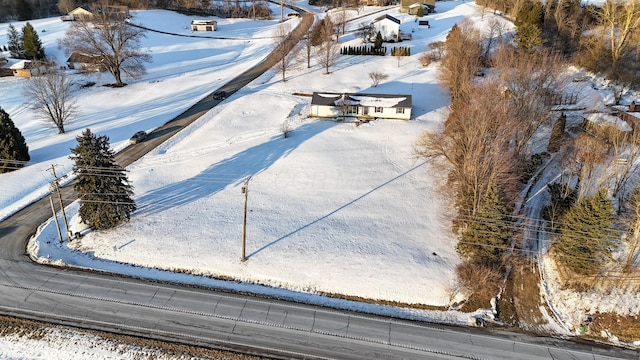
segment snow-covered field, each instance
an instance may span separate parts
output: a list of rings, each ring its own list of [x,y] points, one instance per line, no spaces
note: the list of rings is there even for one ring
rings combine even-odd
[[[221,287],[237,287],[256,292],[320,302],[339,307],[355,306],[339,301],[312,295],[320,291],[376,299],[441,306],[450,305],[458,258],[454,250],[455,240],[450,232],[448,200],[442,195],[442,176],[412,154],[413,143],[422,131],[435,127],[445,119],[449,98],[438,84],[437,66],[421,67],[416,58],[430,42],[444,40],[452,25],[469,16],[481,26],[494,14],[485,14],[483,23],[473,1],[438,2],[438,13],[427,16],[432,28],[418,28],[415,18],[388,7],[387,12],[402,20],[401,30],[412,33],[414,40],[397,45],[410,47],[412,56],[399,62],[393,57],[341,56],[329,75],[313,61],[309,70],[301,54],[283,83],[277,70],[268,72],[207,113],[195,123],[128,168],[138,207],[130,222],[108,232],[88,232],[81,240],[59,245],[53,222],[45,223],[29,248],[41,262],[63,263],[147,277]],[[217,36],[232,36],[235,40],[176,37],[149,32],[143,43],[154,57],[145,76],[118,90],[99,86],[80,89],[81,84],[91,81],[101,84],[113,81],[109,75],[74,75],[81,113],[63,136],[34,118],[20,91],[25,79],[0,77],[0,103],[27,139],[32,160],[25,168],[2,176],[0,196],[0,220],[47,193],[52,177],[48,169],[54,163],[59,175],[71,175],[72,162],[67,158],[76,138],[86,127],[100,135],[108,135],[115,150],[124,148],[134,131],[155,129],[262,58],[272,49],[271,36],[278,26],[277,15],[273,21],[229,20],[219,19]],[[310,97],[295,95],[314,91],[412,94],[413,120],[379,120],[361,125],[308,118]],[[188,34],[184,28],[193,18],[165,11],[135,11],[134,21],[153,29]],[[55,44],[68,25],[55,18],[31,21],[41,35],[47,55],[64,63],[65,57]],[[368,311],[396,312],[416,318],[465,324],[467,315],[456,312],[417,311],[372,307]],[[248,177],[247,262],[240,261],[244,195],[241,189]],[[86,231],[76,215],[77,202],[67,209],[73,233]],[[367,73],[378,70],[390,76],[374,89]],[[340,38],[342,45],[362,44],[351,32]],[[286,120],[295,128],[288,138],[283,138],[280,127]],[[217,275],[243,280],[240,285],[213,280]],[[350,23],[351,29],[380,14],[375,13]],[[0,24],[0,42],[4,44],[7,24]],[[381,10],[367,7],[364,13]]]
[[[307,70],[302,58],[287,74],[287,82],[281,82],[278,70],[270,71],[226,100],[185,130],[128,168],[138,207],[130,222],[108,232],[89,232],[80,240],[59,246],[53,222],[42,229],[34,243],[38,256],[44,261],[143,274],[133,268],[113,268],[118,262],[216,277],[222,276],[299,292],[325,292],[410,303],[446,306],[451,302],[450,288],[458,260],[447,220],[447,204],[440,194],[441,181],[430,166],[415,158],[411,150],[419,133],[441,123],[449,99],[438,85],[436,68],[421,68],[415,56],[399,63],[394,57],[343,56],[327,76],[319,65]],[[96,133],[110,135],[114,148],[120,149],[135,130],[153,128],[228,79],[262,58],[270,48],[270,39],[233,41],[195,40],[149,33],[147,39],[154,57],[147,76],[121,89],[95,87],[79,93],[83,104],[97,104],[105,107],[82,106],[83,115],[64,136],[44,132],[38,122],[39,137],[53,143],[62,156],[42,161],[40,142],[32,140],[35,125],[22,126],[27,114],[18,112],[13,119],[25,134],[34,158],[27,170],[42,165],[33,181],[45,189],[51,177],[44,169],[52,163],[58,164],[58,174],[70,173],[69,147],[74,146],[73,138],[88,126]],[[380,120],[358,126],[353,123],[309,118],[310,97],[295,94],[315,91],[408,94],[413,95],[413,121]],[[438,14],[430,17],[431,29],[419,29],[414,17],[388,10],[403,21],[403,29],[414,34],[414,41],[401,44],[412,48],[414,55],[423,51],[427,43],[442,39],[455,22],[474,12],[473,3],[451,2],[444,4]],[[181,15],[160,11],[136,12],[136,20],[154,29],[179,32],[186,21]],[[247,262],[240,262],[244,196],[240,189],[249,176],[247,231]],[[249,21],[247,34],[239,37],[266,36],[278,26],[276,21],[259,26]],[[376,88],[372,88],[368,73],[376,69],[390,76]],[[72,233],[85,231],[75,213],[76,204],[68,210]],[[295,129],[287,139],[281,135],[280,125],[287,120]],[[342,44],[360,44],[360,40],[350,33],[341,39]],[[235,32],[236,24],[220,23],[218,36],[224,36],[228,25]],[[24,182],[21,171],[10,174]],[[192,281],[201,283],[209,280],[196,276]],[[168,52],[177,54],[173,65]],[[355,29],[364,18],[350,25]]]

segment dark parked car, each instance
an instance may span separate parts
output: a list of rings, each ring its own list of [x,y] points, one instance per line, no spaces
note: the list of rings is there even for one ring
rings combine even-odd
[[[136,144],[141,142],[145,140],[147,136],[147,133],[144,131],[137,131],[129,140],[130,144]]]
[[[224,91],[216,91],[215,93],[214,91],[213,98],[216,100],[222,100],[226,99],[227,95],[228,94]]]

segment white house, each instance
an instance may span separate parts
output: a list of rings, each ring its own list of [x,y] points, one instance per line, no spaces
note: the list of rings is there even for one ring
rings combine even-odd
[[[192,20],[191,23],[191,31],[216,31],[217,29],[217,22],[214,20]]]
[[[384,41],[392,40],[396,41],[400,32],[400,20],[390,15],[387,14],[377,17],[371,21],[371,26],[375,35],[379,31]]]
[[[411,95],[391,94],[370,94],[348,93],[341,94],[337,93],[326,93],[314,92],[312,96],[311,105],[311,116],[316,117],[328,118],[339,117],[353,117],[369,119],[383,118],[408,120],[411,119],[412,101]]]

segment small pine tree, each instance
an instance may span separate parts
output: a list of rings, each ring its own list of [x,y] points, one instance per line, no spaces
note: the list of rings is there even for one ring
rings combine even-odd
[[[423,17],[424,15],[424,11],[423,6],[419,6],[417,10],[416,15],[418,17]]]
[[[581,199],[568,211],[564,217],[560,236],[553,244],[557,261],[564,266],[581,275],[593,275],[599,272],[602,267],[611,256],[611,252],[614,245],[612,237],[616,234],[612,227],[615,218],[615,213],[613,203],[608,197],[606,189],[602,189],[595,195]]]
[[[10,23],[7,30],[7,35],[9,43],[8,44],[8,49],[10,52],[11,57],[16,58],[24,58],[24,53],[22,39],[17,29]]]
[[[96,136],[87,128],[81,136],[75,137],[79,144],[71,151],[73,155],[69,157],[75,162],[73,169],[77,176],[77,180],[74,188],[80,199],[80,205],[79,214],[82,222],[95,229],[108,229],[114,227],[123,221],[130,219],[130,215],[136,208],[136,204],[132,198],[133,190],[122,168],[115,162],[115,155],[109,145],[109,138],[105,136]]]
[[[24,52],[24,57],[28,59],[33,59],[40,60],[45,58],[45,55],[42,43],[36,31],[31,24],[27,22],[22,30],[22,41]]]
[[[383,39],[381,34],[379,30],[376,35],[376,37],[374,43],[374,49],[379,49],[382,47]]]
[[[479,210],[470,220],[465,230],[463,230],[456,248],[458,253],[474,262],[490,265],[500,264],[502,256],[507,248],[508,240],[511,232],[509,220],[507,216],[507,208],[504,202],[500,197],[498,193],[495,185],[489,187],[482,199]]]
[[[0,174],[21,168],[30,158],[27,145],[25,140],[18,128],[17,129],[7,113],[0,107]]]

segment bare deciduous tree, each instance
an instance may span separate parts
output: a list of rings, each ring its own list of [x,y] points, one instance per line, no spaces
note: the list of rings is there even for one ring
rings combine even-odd
[[[65,125],[68,124],[76,113],[77,108],[73,100],[72,87],[72,83],[70,79],[66,77],[65,72],[52,67],[47,70],[45,74],[32,77],[27,81],[24,92],[26,97],[30,100],[37,113],[48,123],[56,127],[59,134],[65,133]]]
[[[626,262],[625,260],[624,270],[628,272],[632,270],[632,266],[637,259],[636,251],[637,251],[640,240],[640,188],[635,188],[631,193],[629,205],[630,214],[625,219],[625,221],[630,230],[630,242]]]
[[[323,21],[320,25],[318,36],[321,43],[316,54],[318,61],[325,69],[325,74],[330,74],[330,68],[334,65],[337,60],[338,54],[338,47],[333,39],[335,35],[335,29],[331,21]]]
[[[516,129],[512,141],[515,155],[522,161],[527,158],[527,150],[531,140],[540,127],[550,123],[555,118],[552,109],[554,103],[559,97],[566,85],[566,79],[563,73],[563,60],[559,55],[544,51],[536,54],[520,52],[509,46],[501,46],[493,57],[494,63],[499,76],[504,93],[500,98],[509,114],[508,119],[516,123],[511,127]]]
[[[480,44],[480,35],[477,29],[473,25],[470,20],[465,20],[453,26],[447,37],[444,47],[444,51],[445,55],[442,60],[442,66],[440,78],[442,83],[448,88],[453,99],[464,99],[469,93],[474,75],[479,70],[481,53]]]
[[[609,41],[609,45],[610,55],[614,72],[625,51],[629,49],[629,41],[632,33],[640,29],[640,0],[607,0],[598,14],[601,24],[606,27],[607,35],[605,39]]]
[[[370,23],[362,22],[356,31],[357,36],[361,39],[363,43],[368,43],[373,42],[374,39],[376,34],[373,27],[372,27]]]
[[[61,14],[66,14],[68,13],[77,7],[77,4],[75,0],[58,0],[58,8]]]
[[[596,171],[597,167],[603,164],[606,158],[607,152],[607,148],[603,140],[589,135],[580,135],[574,141],[575,157],[578,164],[578,172],[579,182],[577,190],[578,199],[584,198],[596,192],[603,187],[606,181],[606,177],[602,171]]]
[[[280,60],[275,66],[281,71],[283,83],[286,79],[286,70],[290,67],[293,56],[289,56],[289,48],[288,44],[290,41],[289,36],[291,31],[290,24],[284,23],[278,26],[275,33],[275,40],[276,40],[274,53],[278,54]]]
[[[151,60],[150,55],[141,48],[140,41],[146,31],[115,16],[114,11],[109,7],[109,3],[105,2],[97,5],[93,8],[94,15],[90,21],[74,21],[67,31],[64,38],[60,41],[60,45],[65,48],[67,55],[76,52],[100,58],[102,62],[115,79],[114,86],[119,87],[124,86],[122,79],[122,73],[129,77],[136,78],[145,73],[144,63]]]
[[[507,199],[513,199],[516,193],[517,181],[514,157],[509,145],[513,130],[506,119],[507,115],[501,106],[486,106],[500,96],[500,87],[490,82],[473,88],[466,101],[454,101],[451,106],[451,112],[446,122],[445,129],[440,132],[425,132],[416,144],[415,151],[417,155],[431,161],[444,160],[450,170],[448,178],[450,184],[456,188],[456,205],[459,211],[458,219],[467,219],[476,213],[483,195],[487,191],[489,184],[496,184]]]
[[[389,75],[381,72],[376,71],[370,72],[368,73],[369,77],[372,81],[372,85],[373,87],[377,87],[381,81],[386,79],[390,76]]]
[[[302,45],[306,59],[307,68],[310,68],[312,53],[313,53],[312,32],[310,27],[306,34],[302,39]]]

